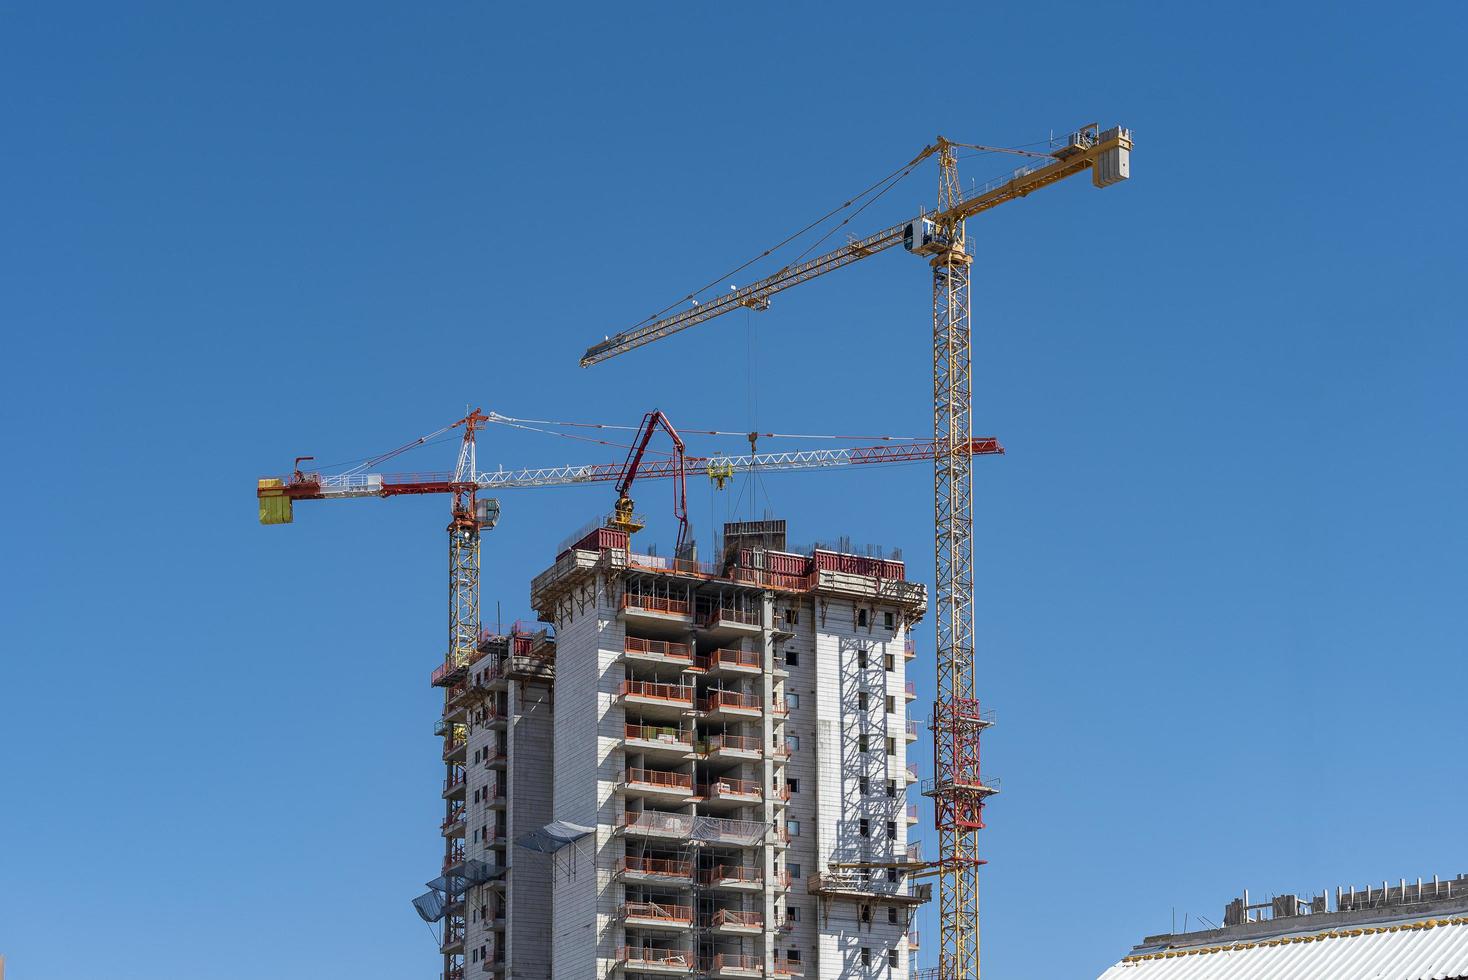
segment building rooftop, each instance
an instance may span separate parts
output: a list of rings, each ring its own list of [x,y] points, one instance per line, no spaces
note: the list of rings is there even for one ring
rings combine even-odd
[[[1325,894],[1306,900],[1294,895],[1275,896],[1266,902],[1250,904],[1247,893],[1227,906],[1223,928],[1147,937],[1119,962],[1102,974],[1100,980],[1260,980],[1267,977],[1294,980],[1454,980],[1468,977],[1468,875],[1449,880],[1407,881],[1363,889],[1337,889],[1333,912]]]

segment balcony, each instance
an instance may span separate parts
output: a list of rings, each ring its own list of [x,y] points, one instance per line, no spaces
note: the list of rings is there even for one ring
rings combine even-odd
[[[759,651],[749,651],[731,648],[719,648],[708,654],[699,654],[694,664],[710,674],[727,673],[736,674],[757,675],[762,672],[763,658]]]
[[[719,910],[707,921],[707,926],[716,933],[724,935],[756,935],[763,931],[763,913],[755,911]]]
[[[760,957],[749,955],[724,953],[715,955],[707,961],[706,971],[710,976],[725,978],[757,978],[763,975],[763,962]]]
[[[619,694],[625,705],[642,707],[646,714],[676,717],[693,708],[695,689],[688,685],[670,684],[636,680],[624,680],[619,688]]]
[[[919,782],[919,776],[915,766],[909,764],[904,767],[904,774],[907,781],[910,784]]]
[[[693,972],[695,962],[693,953],[687,950],[655,947],[632,947],[624,946],[617,949],[617,959],[626,970],[667,975],[686,974]]]
[[[503,770],[507,768],[508,758],[506,753],[503,749],[497,748],[487,756],[484,764],[486,769],[495,770]]]
[[[904,642],[904,660],[911,660],[916,658],[916,650],[914,642],[910,640]]]
[[[760,802],[763,798],[763,788],[758,782],[727,777],[720,777],[706,784],[699,784],[698,795],[704,799],[706,803],[727,803],[746,805]]]
[[[915,699],[917,696],[915,681],[904,681],[904,694],[906,699],[910,701]]]
[[[699,743],[699,751],[710,758],[719,759],[733,759],[757,761],[764,757],[764,744],[762,739],[756,737],[729,735],[711,735]]]
[[[654,902],[624,902],[621,911],[625,926],[659,929],[682,930],[691,929],[693,922],[693,910],[691,906],[674,905]]]
[[[915,950],[920,948],[920,938],[918,930],[910,930],[907,934],[907,944],[910,950]]]
[[[694,659],[691,646],[684,643],[628,637],[625,639],[624,652],[627,659],[654,663],[670,663],[681,666],[693,665]]]
[[[654,726],[628,723],[624,725],[624,736],[626,748],[640,750],[645,753],[662,754],[677,758],[687,758],[694,750],[693,734],[691,730],[672,726]]]
[[[906,846],[906,861],[909,863],[922,863],[922,843],[920,840],[911,842]]]
[[[458,925],[451,927],[446,926],[440,942],[440,952],[445,955],[455,955],[463,953],[465,935],[462,920]]]
[[[746,719],[755,719],[763,717],[764,701],[759,695],[728,691],[716,690],[710,692],[708,696],[699,700],[698,707],[708,721],[716,721],[727,718]],[[776,710],[772,704],[772,714],[783,713]]]
[[[693,866],[692,861],[629,856],[619,859],[616,865],[616,873],[626,880],[670,884],[691,884],[693,877]]]
[[[627,768],[624,773],[623,785],[625,793],[679,802],[683,802],[694,795],[693,776],[687,773],[637,768]]]
[[[623,596],[622,607],[624,618],[630,622],[641,620],[649,622],[675,622],[681,624],[689,624],[693,618],[690,602],[661,596],[643,595],[629,593]]]
[[[764,872],[761,866],[720,865],[699,871],[699,882],[709,888],[745,891],[758,891],[762,889],[764,880]]]
[[[654,838],[682,840],[688,838],[692,831],[695,819],[692,815],[643,810],[638,813],[628,813],[621,828],[626,834]]]
[[[451,809],[441,823],[441,835],[445,837],[463,837],[465,833],[465,817],[466,807],[461,803]]]
[[[913,720],[908,720],[905,727],[906,739],[909,743],[915,741],[919,738],[919,730],[918,723]]]
[[[446,799],[456,799],[461,800],[465,797],[466,775],[463,769],[457,768],[446,778],[443,784],[442,797]]]
[[[463,864],[465,860],[465,846],[463,840],[455,840],[448,849],[443,860],[441,869],[443,874],[447,874],[451,869]]]
[[[760,629],[761,615],[758,610],[740,609],[715,605],[701,606],[698,611],[698,629],[708,631],[735,631],[747,633],[758,633]]]
[[[700,816],[699,821],[699,838],[706,843],[746,847],[756,847],[766,840],[767,826],[760,821]]]
[[[776,976],[804,977],[803,963],[799,960],[794,960],[778,957],[774,960],[772,973]]]
[[[906,820],[909,825],[913,825],[918,823],[920,819],[919,814],[919,807],[915,804],[908,804],[906,807]]]

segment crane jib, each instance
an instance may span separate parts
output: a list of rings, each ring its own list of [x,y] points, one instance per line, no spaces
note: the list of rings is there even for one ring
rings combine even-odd
[[[901,243],[910,222],[904,222],[795,266],[789,266],[761,280],[685,310],[617,334],[589,347],[580,360],[581,367],[588,367],[740,308],[764,309],[773,294]],[[1100,188],[1129,178],[1130,131],[1120,126],[1087,136],[1086,129],[1072,135],[1069,144],[1052,154],[1053,160],[1022,167],[965,194],[950,210],[923,216],[940,225],[954,225],[1008,201],[1020,199],[1035,191],[1091,168],[1095,185]]]

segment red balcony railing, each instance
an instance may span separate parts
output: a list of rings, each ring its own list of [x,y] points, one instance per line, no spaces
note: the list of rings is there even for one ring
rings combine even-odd
[[[634,947],[622,946],[617,949],[617,959],[624,963],[647,964],[692,970],[694,966],[694,957],[692,951],[651,947]]]
[[[731,709],[755,711],[762,710],[763,702],[761,696],[730,691],[711,691],[709,696],[699,700],[699,710],[706,712],[712,712],[724,709]]]
[[[448,792],[456,788],[464,785],[466,781],[466,775],[463,770],[458,770],[445,779],[443,786],[443,791]]]
[[[653,811],[643,811],[635,814],[628,813],[624,819],[623,826],[625,830],[658,833],[680,836],[686,836],[692,831],[694,819],[693,815],[668,813]]]
[[[632,680],[622,681],[619,692],[622,696],[633,696],[658,700],[673,704],[692,706],[695,689],[691,686]]]
[[[691,731],[674,727],[631,724],[624,724],[624,739],[663,744],[675,748],[680,747],[693,748],[693,735]]]
[[[904,657],[907,659],[912,659],[916,657],[916,650],[914,642],[910,640],[904,642]]]
[[[699,620],[701,625],[708,626],[721,621],[735,622],[747,625],[756,626],[760,625],[760,614],[758,610],[744,610],[726,607],[708,607],[699,611]]]
[[[721,865],[698,872],[701,883],[708,885],[729,882],[756,884],[764,880],[763,868],[755,866],[744,866]]]
[[[632,637],[627,637],[624,648],[627,653],[660,656],[665,659],[691,662],[693,658],[691,647],[687,644],[668,641],[651,640]]]
[[[904,681],[904,691],[907,697],[912,698],[916,698],[916,686],[914,681]]]
[[[762,969],[762,959],[752,955],[723,953],[713,956],[708,962],[709,972],[738,971],[759,973]]]
[[[709,753],[724,751],[738,751],[758,754],[762,754],[763,746],[762,738],[731,735],[712,735],[708,737],[701,743],[703,751]]]
[[[622,908],[623,917],[654,920],[671,924],[692,924],[693,910],[691,906],[672,905],[652,902],[625,902]]]
[[[625,781],[628,786],[636,786],[653,787],[661,789],[693,790],[693,778],[691,774],[638,768],[628,768],[625,772]]]
[[[802,961],[776,957],[773,963],[773,973],[778,976],[802,977],[804,974]]]
[[[720,648],[708,654],[700,654],[696,659],[696,665],[708,669],[719,667],[738,667],[756,669],[762,668],[762,654],[758,651],[750,651],[728,648]]]
[[[920,936],[918,930],[910,930],[907,934],[907,942],[910,949],[915,949],[920,947]]]
[[[622,607],[629,610],[638,610],[685,616],[690,614],[690,605],[687,601],[655,596],[629,594],[624,595]]]
[[[711,927],[763,928],[763,913],[756,911],[718,910],[710,921]]]
[[[618,860],[616,867],[618,872],[688,879],[692,877],[693,871],[692,861],[627,856]]]
[[[742,780],[728,777],[716,779],[707,784],[700,784],[698,788],[698,795],[711,799],[733,796],[744,796],[758,799],[763,797],[762,787],[758,782],[751,780]]]

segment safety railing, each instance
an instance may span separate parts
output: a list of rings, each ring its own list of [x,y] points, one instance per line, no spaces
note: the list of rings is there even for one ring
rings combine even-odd
[[[762,710],[764,702],[760,696],[730,691],[711,691],[708,696],[699,700],[699,710],[705,712],[713,712],[725,709],[756,711]]]
[[[709,736],[701,742],[701,750],[706,753],[713,753],[723,751],[735,751],[759,754],[763,752],[763,743],[762,738],[722,734]]]
[[[914,681],[904,681],[904,689],[905,695],[909,698],[916,698],[916,686]]]
[[[633,680],[626,680],[620,685],[619,694],[624,697],[631,696],[653,699],[692,707],[695,690],[692,686]]]
[[[777,976],[783,976],[800,977],[804,975],[803,964],[801,960],[794,960],[782,957],[776,957],[773,962],[772,973]]]
[[[616,870],[620,873],[637,874],[670,878],[691,879],[693,874],[693,866],[691,861],[628,856],[619,859],[616,864]]]
[[[628,814],[623,820],[623,828],[628,831],[647,833],[659,833],[686,837],[692,831],[695,819],[692,815],[667,813],[652,811],[642,811],[634,814]]]
[[[451,848],[446,853],[442,865],[442,869],[445,873],[451,868],[463,863],[465,859],[465,850],[461,841],[457,845]]]
[[[759,929],[763,927],[763,912],[754,911],[726,910],[718,910],[710,921],[710,926],[717,929],[723,927]]]
[[[721,606],[701,607],[698,614],[699,625],[706,627],[721,622],[735,622],[743,625],[756,626],[760,625],[760,612],[756,610],[740,609]]]
[[[672,748],[693,748],[693,734],[691,730],[675,727],[632,724],[624,724],[624,739],[650,743],[654,743]]]
[[[763,868],[755,866],[719,865],[699,872],[699,879],[701,883],[708,885],[727,883],[757,884],[763,882],[764,878]]]
[[[762,654],[758,651],[751,651],[729,648],[719,648],[708,654],[701,654],[695,659],[695,664],[707,670],[723,667],[758,669],[762,668]]]
[[[699,795],[709,799],[719,799],[734,796],[758,799],[763,798],[763,791],[761,786],[757,781],[731,778],[720,778],[698,786]]]
[[[693,919],[693,910],[691,906],[672,905],[653,902],[625,902],[622,907],[622,917],[651,920],[672,924],[691,924]]]
[[[910,640],[904,642],[904,647],[903,651],[905,659],[914,659],[917,655],[915,643]]]
[[[637,768],[628,768],[625,772],[624,782],[630,787],[648,787],[660,789],[693,790],[693,778],[690,774]]]
[[[745,954],[720,953],[715,955],[707,961],[707,971],[716,973],[732,971],[759,973],[763,968],[762,959],[756,956]]]
[[[620,962],[632,964],[656,966],[692,970],[695,962],[693,953],[687,950],[653,947],[640,947],[620,946],[617,951],[617,957]]]
[[[908,862],[913,863],[921,863],[922,859],[922,841],[913,841],[908,844],[906,850],[906,857]]]
[[[916,821],[920,819],[919,814],[919,807],[915,804],[908,804],[906,807],[906,816],[909,821]]]
[[[466,774],[461,770],[453,773],[444,780],[443,787],[443,792],[448,792],[466,784]]]
[[[918,930],[909,930],[907,934],[907,942],[910,949],[916,949],[920,947],[920,935]]]
[[[466,808],[461,805],[450,811],[441,823],[441,832],[446,833],[457,824],[461,823],[465,820]]]
[[[623,596],[622,608],[625,610],[642,611],[684,616],[690,615],[690,605],[688,601],[665,597],[628,593]]]
[[[637,655],[659,656],[667,660],[691,662],[693,657],[690,645],[683,643],[627,637],[624,648],[626,653]]]

